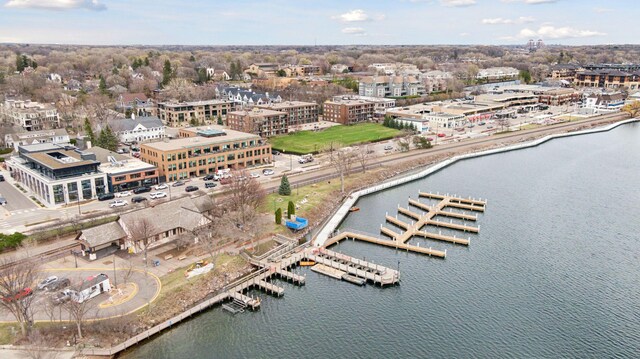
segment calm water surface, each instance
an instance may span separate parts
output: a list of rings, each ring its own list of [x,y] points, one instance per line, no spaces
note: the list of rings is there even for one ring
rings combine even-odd
[[[358,204],[362,209],[347,218],[341,227],[377,233],[386,211],[395,216],[397,204],[406,207],[408,197],[416,198],[419,190],[488,198],[487,212],[478,218],[482,233],[471,236],[471,245],[466,247],[415,239],[411,243],[447,250],[447,260],[440,260],[357,242],[345,242],[332,249],[402,270],[401,286],[381,289],[373,286],[359,287],[318,275],[306,269],[296,270],[307,276],[307,285],[301,288],[277,280],[287,290],[284,298],[276,299],[257,292],[263,299],[262,310],[233,316],[218,307],[123,355],[127,358],[412,358],[438,357],[461,358],[613,358],[640,357],[640,150],[640,124],[631,124],[603,133],[555,140],[535,148],[464,161],[422,180],[362,199]]]

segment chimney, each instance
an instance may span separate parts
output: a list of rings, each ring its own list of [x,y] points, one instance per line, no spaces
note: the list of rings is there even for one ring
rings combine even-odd
[[[132,112],[131,115],[131,119],[134,120],[135,120],[135,113]]]

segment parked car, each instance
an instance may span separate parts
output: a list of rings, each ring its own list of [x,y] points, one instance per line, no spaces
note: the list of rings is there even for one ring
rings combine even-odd
[[[7,202],[5,198],[4,197],[0,197],[0,205],[4,206],[5,204],[6,206]]]
[[[69,289],[66,289],[54,295],[51,299],[53,303],[57,305],[62,304],[68,302],[71,298],[73,291]]]
[[[437,137],[442,137],[440,138],[447,136],[443,133],[439,133],[438,132]]]
[[[208,181],[204,183],[206,189],[207,188],[213,188],[217,186],[216,182]]]
[[[161,184],[159,184],[154,186],[153,188],[156,190],[168,189],[168,185],[165,183]]]
[[[132,197],[131,202],[134,203],[140,203],[148,200],[147,199],[147,198],[140,196],[134,196],[136,197]]]
[[[391,145],[386,145],[385,147],[384,145],[384,149],[385,151],[389,151],[393,150],[393,146]]]
[[[267,176],[272,175],[274,175],[275,172],[271,169],[264,169],[263,171],[263,175]]]
[[[126,197],[131,195],[132,194],[131,191],[121,191],[123,192],[119,192],[115,194],[115,196],[120,198],[121,197]]]
[[[282,154],[278,151],[272,151],[272,155],[279,155]]]
[[[261,176],[257,173],[251,173],[250,176],[250,178],[258,178]]]
[[[101,201],[110,200],[115,198],[115,195],[112,193],[106,193],[98,196],[98,200]]]
[[[49,276],[37,284],[37,288],[38,290],[42,290],[46,288],[49,285],[58,280],[58,277],[56,276]]]
[[[203,177],[204,182],[205,181],[210,181],[215,180],[215,175],[213,174],[208,174]]]
[[[154,192],[150,193],[150,199],[156,199],[163,198],[167,197],[167,193],[165,192]]]
[[[197,186],[188,186],[184,188],[186,192],[190,192],[197,191],[199,188]]]
[[[480,126],[482,126],[486,124],[486,122],[482,121],[477,124]]]
[[[33,292],[31,288],[27,287],[16,293],[2,297],[2,300],[6,302],[11,302],[15,301],[20,300],[32,294]]]
[[[186,184],[182,181],[181,180],[174,182],[172,185],[172,187],[184,186],[182,185]]]
[[[433,142],[435,140],[431,137],[426,137],[426,140],[430,142]]]
[[[134,158],[140,158],[140,152],[133,152],[132,155]]]
[[[127,152],[129,151],[125,148],[119,148],[121,149],[117,149],[116,153],[121,154],[129,153]]]
[[[117,200],[110,202],[109,206],[110,208],[121,207],[128,205],[128,202],[125,200]]]
[[[50,284],[45,287],[45,290],[49,291],[53,291],[62,289],[68,287],[70,284],[70,280],[67,278],[59,278],[58,280]]]
[[[152,191],[151,190],[151,188],[147,186],[142,186],[133,190],[133,193],[136,194],[144,193]]]
[[[5,181],[5,180],[4,176],[0,174],[0,182]]]

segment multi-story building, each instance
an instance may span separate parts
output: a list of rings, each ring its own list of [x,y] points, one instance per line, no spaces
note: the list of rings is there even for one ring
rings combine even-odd
[[[82,151],[72,146],[66,146],[47,143],[24,146],[19,146],[18,155],[10,158],[6,163],[11,177],[33,192],[34,196],[48,206],[60,205],[94,199],[99,195],[108,192],[106,174],[99,171],[100,162],[96,158],[96,154],[86,151]]]
[[[581,66],[576,64],[558,64],[551,67],[551,78],[558,80],[565,80],[572,81],[578,71],[582,70]]]
[[[159,140],[165,137],[165,127],[160,119],[154,116],[137,117],[133,114],[132,118],[114,119],[108,121],[109,126],[121,142],[139,142]]]
[[[425,94],[424,85],[419,79],[413,76],[392,76],[373,76],[361,78],[359,84],[359,95],[373,97],[392,97],[419,96]]]
[[[582,97],[581,93],[571,88],[563,88],[559,89],[554,89],[540,92],[538,96],[538,102],[544,104],[557,106],[571,103],[578,102]]]
[[[176,103],[158,103],[157,108],[157,115],[168,127],[183,127],[195,124],[217,123],[218,116],[225,120],[227,113],[236,110],[236,102],[227,100],[208,100],[203,101]]]
[[[431,129],[435,129],[437,131],[438,128],[455,128],[464,126],[467,121],[466,117],[460,114],[442,113],[433,113],[427,114],[424,118],[429,122]]]
[[[147,98],[147,96],[143,93],[122,93],[117,96],[116,103],[116,109],[124,113],[129,112],[138,116],[149,116],[154,115],[155,111],[155,107],[152,99]]]
[[[323,114],[324,120],[343,124],[344,125],[349,125],[373,120],[375,117],[376,105],[375,103],[363,100],[339,99],[334,99],[331,101],[326,101],[323,106]]]
[[[10,122],[25,129],[27,131],[36,131],[54,128],[58,128],[60,124],[58,112],[54,105],[35,102],[28,100],[24,101],[20,100],[13,100],[7,99],[0,108],[0,117],[5,121]]]
[[[360,100],[370,102],[375,105],[374,117],[376,120],[380,120],[384,118],[386,111],[396,106],[396,100],[389,98],[374,97],[355,95],[344,95],[340,96],[335,96],[331,99],[334,101],[349,100]]]
[[[446,91],[449,81],[453,79],[453,75],[449,72],[442,71],[438,70],[431,70],[433,71],[428,71],[423,74],[422,78],[425,88],[425,92],[428,93]]]
[[[516,79],[519,77],[519,70],[515,68],[511,67],[493,67],[479,70],[475,79],[489,82],[498,81],[503,81],[507,80]]]
[[[138,187],[154,185],[158,183],[158,172],[156,167],[139,159],[121,155],[100,147],[94,146],[88,152],[95,154],[96,160],[100,162],[99,171],[107,175],[107,182],[108,192],[116,192],[134,189]]]
[[[617,112],[624,106],[625,102],[625,96],[619,92],[614,93],[592,94],[586,97],[583,107],[584,108],[594,113],[606,113]]]
[[[632,72],[625,72],[615,69],[601,69],[599,70],[589,70],[577,72],[574,81],[575,85],[579,87],[594,87],[610,89],[627,88],[631,90],[640,89],[640,71]]]
[[[315,76],[321,74],[321,70],[319,66],[311,65],[284,65],[281,69],[287,77],[296,77]]]
[[[227,99],[236,103],[235,109],[250,108],[257,105],[265,105],[267,104],[281,102],[282,100],[280,96],[272,96],[267,92],[263,93],[254,91],[250,89],[235,87],[216,87],[216,98]]]
[[[265,77],[269,77],[276,76],[277,72],[279,68],[278,64],[274,63],[252,63],[244,72],[247,74],[261,78]]]
[[[4,139],[6,147],[13,147],[17,151],[19,146],[24,146],[34,144],[46,143],[61,144],[70,144],[70,139],[69,135],[65,129],[51,129],[53,130],[48,130],[25,132],[21,133],[7,134]]]
[[[161,180],[171,181],[204,175],[228,168],[243,168],[272,163],[271,145],[267,143],[257,135],[230,130],[224,130],[220,127],[214,126],[179,129],[179,139],[141,144],[141,159],[157,167]]]
[[[274,103],[267,105],[260,105],[255,107],[276,111],[288,113],[288,126],[295,126],[303,124],[318,122],[319,105],[313,102],[291,101],[284,101],[286,102]]]
[[[229,113],[227,117],[227,126],[232,130],[256,134],[264,138],[288,133],[288,116],[286,112],[276,111],[266,109],[254,108],[252,110],[236,111]]]

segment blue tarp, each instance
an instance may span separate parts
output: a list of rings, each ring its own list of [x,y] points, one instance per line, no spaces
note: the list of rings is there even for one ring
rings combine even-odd
[[[296,217],[294,221],[286,220],[285,224],[287,227],[297,231],[307,227],[308,223],[308,220],[304,218],[300,217]]]

